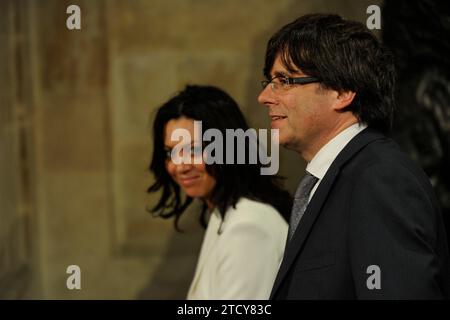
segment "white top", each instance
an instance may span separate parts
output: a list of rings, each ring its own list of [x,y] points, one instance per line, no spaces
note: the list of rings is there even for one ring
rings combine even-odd
[[[217,209],[212,212],[202,245],[194,277],[190,287],[187,299],[193,300],[202,299],[268,299],[283,256],[287,235],[288,225],[276,209],[269,205],[242,197],[237,203],[235,208],[228,208],[223,222]]]
[[[312,197],[319,185],[329,168],[338,155],[344,148],[356,135],[367,127],[365,124],[355,123],[341,132],[332,139],[319,150],[319,151],[307,165],[306,171],[310,173],[319,179],[310,193],[309,199],[310,201]]]

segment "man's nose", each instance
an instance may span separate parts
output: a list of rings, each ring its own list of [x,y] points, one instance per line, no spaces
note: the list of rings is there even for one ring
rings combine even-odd
[[[262,90],[257,99],[260,104],[264,105],[273,104],[275,101],[273,94],[273,90],[271,89],[271,85],[269,84]]]

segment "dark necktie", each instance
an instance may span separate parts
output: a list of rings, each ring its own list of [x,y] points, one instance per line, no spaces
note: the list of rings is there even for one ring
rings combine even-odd
[[[300,182],[300,183],[295,194],[293,206],[290,219],[288,235],[288,242],[290,241],[307,207],[308,203],[309,196],[314,186],[319,179],[306,171],[305,175]]]

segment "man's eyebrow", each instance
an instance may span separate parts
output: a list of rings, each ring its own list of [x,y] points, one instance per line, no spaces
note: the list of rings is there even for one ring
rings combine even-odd
[[[288,77],[288,74],[286,72],[280,71],[275,71],[273,74],[272,80],[273,78],[282,77]]]

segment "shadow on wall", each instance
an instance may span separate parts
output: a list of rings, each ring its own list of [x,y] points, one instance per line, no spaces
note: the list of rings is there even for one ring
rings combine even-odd
[[[183,233],[175,232],[168,242],[166,251],[163,256],[161,263],[155,269],[153,275],[137,295],[135,299],[185,299],[189,288],[190,283],[194,275],[197,257],[193,252],[199,251],[204,234],[204,230],[199,225],[199,219],[201,208],[199,203],[194,202],[183,215],[178,226],[183,230]],[[174,223],[172,219],[166,223]]]
[[[397,106],[392,136],[402,147],[424,170],[430,178],[441,204],[448,237],[450,233],[450,83],[450,58],[448,54],[450,50],[450,7],[444,1],[432,0],[399,0],[393,1],[387,0],[383,8],[383,26],[382,33],[384,42],[393,52],[396,58],[397,78],[396,96]]]

